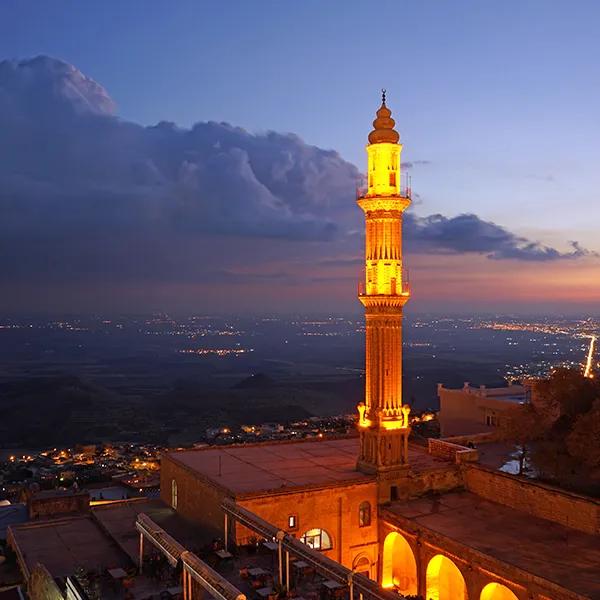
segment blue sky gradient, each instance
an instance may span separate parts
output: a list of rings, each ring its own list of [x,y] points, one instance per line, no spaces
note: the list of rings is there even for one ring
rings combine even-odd
[[[600,136],[600,34],[600,2],[584,1],[527,0],[518,2],[434,1],[323,2],[239,1],[218,2],[134,0],[101,2],[4,0],[0,9],[0,59],[21,59],[43,54],[69,62],[105,87],[117,105],[120,118],[150,126],[164,119],[188,127],[199,121],[225,121],[257,133],[269,130],[298,133],[307,143],[335,150],[363,171],[365,140],[382,87],[386,87],[404,147],[403,159],[418,163],[411,169],[414,190],[420,195],[415,215],[474,213],[519,235],[568,252],[571,239],[594,251],[600,251],[600,178],[598,140]]]

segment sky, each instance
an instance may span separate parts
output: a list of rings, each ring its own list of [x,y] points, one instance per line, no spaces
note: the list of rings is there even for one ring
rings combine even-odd
[[[5,217],[0,224],[0,311],[155,311],[207,312],[361,311],[354,294],[361,274],[362,214],[354,203],[354,186],[366,163],[364,148],[383,86],[400,133],[406,173],[411,174],[414,202],[405,222],[405,251],[413,292],[411,310],[455,311],[599,313],[600,297],[600,176],[597,141],[600,136],[600,38],[597,33],[600,11],[598,2],[520,1],[493,3],[470,1],[289,2],[109,1],[98,3],[4,0],[0,8],[0,207]]]

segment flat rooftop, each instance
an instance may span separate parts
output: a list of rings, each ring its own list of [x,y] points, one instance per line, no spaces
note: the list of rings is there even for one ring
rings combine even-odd
[[[355,470],[359,447],[359,437],[332,440],[263,443],[251,445],[213,447],[201,449],[180,451],[169,453],[169,457],[201,475],[237,494],[249,494],[270,491],[280,491],[284,488],[305,487],[321,487],[333,484],[364,483],[374,480],[374,475],[368,475]],[[409,444],[409,462],[412,470],[418,472],[431,469],[446,468],[453,463],[429,455],[426,448]]]
[[[444,536],[478,551],[590,598],[600,598],[600,586],[598,578],[598,568],[600,564],[600,545],[597,537],[542,519],[500,504],[486,500],[470,492],[451,492],[432,498],[423,498],[393,504],[385,510],[384,518],[393,523],[396,516],[406,519],[423,528]]]
[[[65,577],[73,574],[74,566],[80,566],[88,570],[96,570],[100,564],[106,568],[127,567],[131,565],[127,557],[119,548],[98,526],[90,516],[79,516],[47,521],[32,522],[12,528],[13,536],[30,573],[37,563],[42,563],[53,577]]]

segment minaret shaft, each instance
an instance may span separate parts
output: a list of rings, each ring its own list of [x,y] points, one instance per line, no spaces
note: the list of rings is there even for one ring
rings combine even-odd
[[[367,145],[368,163],[367,188],[357,201],[365,215],[365,281],[358,297],[365,307],[366,341],[365,400],[359,406],[359,429],[361,437],[361,452],[358,463],[359,468],[369,472],[392,471],[407,463],[407,440],[409,432],[408,414],[410,409],[402,401],[402,310],[409,297],[409,291],[403,277],[402,246],[402,215],[410,203],[409,194],[400,190],[400,157],[402,148],[389,110],[384,102],[379,110]]]

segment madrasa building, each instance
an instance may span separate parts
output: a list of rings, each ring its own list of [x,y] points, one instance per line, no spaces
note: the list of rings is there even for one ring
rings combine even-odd
[[[427,447],[410,441],[410,409],[402,399],[402,312],[410,297],[402,257],[402,218],[411,201],[410,190],[401,188],[400,172],[402,144],[384,94],[368,137],[366,185],[357,201],[365,216],[365,277],[358,294],[365,310],[366,330],[365,396],[358,407],[357,436],[339,439],[262,443],[167,452],[161,459],[161,499],[181,516],[216,532],[229,548],[256,543],[257,532],[264,531],[263,539],[276,530],[275,541],[296,540],[349,569],[359,581],[362,576],[403,597],[418,596],[427,600],[536,600],[600,598],[599,503],[593,499],[503,473],[478,463],[478,450],[440,439],[430,439]]]

